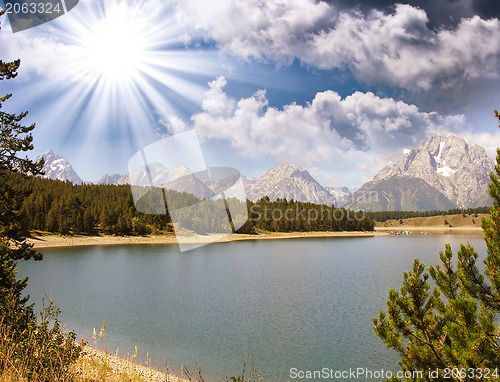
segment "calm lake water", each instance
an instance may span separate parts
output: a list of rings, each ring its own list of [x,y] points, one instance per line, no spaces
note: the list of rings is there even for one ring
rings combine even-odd
[[[62,318],[66,328],[74,330],[92,344],[92,329],[99,331],[102,321],[106,322],[107,350],[113,354],[118,347],[120,355],[133,354],[135,345],[139,350],[139,360],[144,362],[148,351],[154,366],[164,370],[163,355],[167,360],[171,371],[179,372],[182,364],[190,367],[197,363],[208,380],[220,381],[222,376],[237,374],[241,370],[243,356],[252,355],[257,369],[266,371],[266,381],[284,381],[290,378],[290,369],[306,370],[364,368],[375,371],[380,369],[398,371],[397,355],[374,336],[372,318],[385,308],[389,289],[401,287],[403,272],[411,269],[413,258],[418,257],[427,265],[439,263],[439,251],[444,249],[444,243],[450,243],[455,253],[461,243],[471,242],[482,257],[487,251],[482,236],[440,235],[355,238],[304,239],[236,242],[210,245],[181,254],[176,246],[155,245],[82,247],[43,250],[43,262],[20,262],[20,275],[30,275],[28,291],[33,301],[39,303],[44,296],[51,296],[63,311]]]

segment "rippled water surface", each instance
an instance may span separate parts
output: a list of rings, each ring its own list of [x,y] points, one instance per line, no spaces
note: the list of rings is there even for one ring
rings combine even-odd
[[[99,329],[105,319],[108,351],[114,353],[118,347],[121,355],[134,354],[134,346],[139,347],[139,360],[144,360],[148,351],[156,367],[164,368],[163,355],[167,359],[170,369],[179,372],[182,364],[193,366],[196,362],[209,380],[219,381],[222,376],[236,374],[241,370],[242,358],[252,354],[257,368],[266,371],[266,381],[283,381],[290,378],[290,369],[306,370],[364,368],[398,371],[397,358],[373,333],[372,320],[385,307],[389,288],[400,289],[403,272],[410,269],[414,258],[418,257],[427,264],[439,263],[439,251],[444,249],[444,243],[451,243],[455,253],[459,244],[470,241],[483,257],[486,251],[482,236],[437,235],[391,236],[364,238],[336,238],[253,241],[213,244],[183,254],[173,245],[77,247],[44,250],[43,262],[21,262],[20,275],[30,275],[28,291],[33,301],[39,303],[44,296],[51,296],[63,311],[62,318],[67,328],[74,330],[92,343],[92,328]]]

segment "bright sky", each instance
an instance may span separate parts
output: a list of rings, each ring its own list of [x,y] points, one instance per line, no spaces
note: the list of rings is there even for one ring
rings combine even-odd
[[[306,169],[325,186],[360,186],[390,161],[398,161],[403,151],[431,135],[459,135],[472,144],[481,144],[493,158],[500,136],[492,109],[500,108],[500,1],[492,0],[409,1],[399,5],[387,0],[348,1],[280,0],[149,0],[131,1],[109,0],[83,0],[65,16],[31,29],[13,34],[6,16],[1,18],[0,60],[23,60],[17,79],[0,82],[0,94],[14,93],[3,109],[10,112],[30,111],[26,123],[35,122],[35,155],[41,154],[50,148],[68,159],[83,180],[97,180],[105,173],[126,173],[128,160],[137,150],[164,137],[193,128],[197,129],[208,166],[232,166],[251,178],[283,162]]]

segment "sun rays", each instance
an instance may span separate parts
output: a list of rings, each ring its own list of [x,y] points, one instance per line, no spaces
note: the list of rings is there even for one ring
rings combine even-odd
[[[159,121],[175,116],[185,119],[199,108],[206,90],[206,83],[218,75],[220,68],[217,51],[209,49],[197,50],[187,49],[184,44],[185,32],[176,22],[173,10],[155,0],[128,2],[116,0],[105,1],[84,0],[70,13],[37,32],[38,43],[45,44],[53,51],[49,71],[29,84],[31,97],[51,99],[41,118],[36,120],[39,124],[61,132],[61,141],[78,140],[83,148],[100,146],[100,150],[105,149],[104,145],[113,144],[123,150],[132,152],[158,138]]]

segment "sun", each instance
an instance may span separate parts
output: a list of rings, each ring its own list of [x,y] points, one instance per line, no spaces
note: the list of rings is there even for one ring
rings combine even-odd
[[[47,40],[50,68],[50,80],[41,81],[36,88],[32,86],[33,97],[51,93],[51,103],[47,104],[45,122],[49,126],[57,126],[62,140],[78,139],[80,148],[85,151],[107,150],[116,151],[119,147],[134,152],[169,131],[169,125],[164,122],[173,118],[186,119],[199,108],[207,90],[207,83],[220,74],[221,67],[220,58],[216,50],[202,49],[186,36],[186,26],[179,21],[170,2],[155,0],[80,0],[78,7],[41,29],[37,34],[40,44]]]
[[[105,15],[101,20],[97,21],[83,38],[81,48],[82,48],[83,64],[87,71],[94,75],[113,82],[128,81],[140,74],[141,66],[145,64],[148,52],[148,35],[146,22],[123,3],[114,6],[107,10]]]

